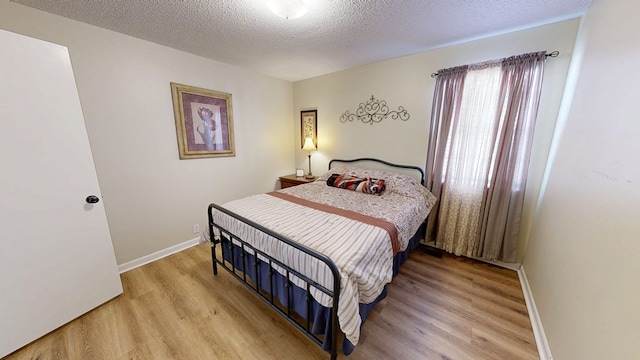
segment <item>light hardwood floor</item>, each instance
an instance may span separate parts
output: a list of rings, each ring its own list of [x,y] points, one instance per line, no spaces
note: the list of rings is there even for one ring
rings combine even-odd
[[[200,245],[128,272],[122,275],[124,294],[116,298],[8,356],[4,360],[40,359],[329,359],[328,354],[278,315],[223,269],[214,277],[211,268],[210,248],[206,245]],[[516,272],[477,261],[448,255],[438,258],[417,250],[412,254],[390,286],[388,297],[377,306],[363,327],[360,343],[349,357],[340,354],[340,359],[539,359],[530,322]]]

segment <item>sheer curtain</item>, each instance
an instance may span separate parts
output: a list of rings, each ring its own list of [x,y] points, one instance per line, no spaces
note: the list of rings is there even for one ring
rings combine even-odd
[[[427,226],[427,241],[434,241],[436,246],[454,254],[511,262],[515,262],[520,220],[532,138],[538,104],[544,66],[545,52],[538,52],[485,63],[439,71],[434,98],[426,168],[427,176],[425,184],[440,200],[436,208],[430,214]]]
[[[437,78],[432,107],[432,112],[429,137],[429,146],[427,154],[425,185],[437,198],[441,198],[444,170],[445,153],[450,132],[458,118],[462,96],[463,88],[468,67],[462,66],[441,71]],[[434,241],[437,221],[439,217],[440,201],[431,210],[427,223],[426,242]]]

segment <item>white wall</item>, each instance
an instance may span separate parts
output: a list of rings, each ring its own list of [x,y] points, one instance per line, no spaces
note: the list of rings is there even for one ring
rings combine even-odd
[[[318,108],[318,134],[319,150],[312,155],[313,173],[320,174],[326,171],[329,158],[375,157],[390,161],[425,167],[433,91],[435,81],[430,74],[444,68],[490,60],[523,53],[544,50],[560,52],[560,57],[547,61],[526,196],[519,259],[521,259],[526,243],[559,107],[579,21],[576,19],[438,49],[343,71],[294,83],[294,111]],[[397,110],[398,106],[404,106],[409,112],[411,117],[408,121],[388,120],[372,125],[361,123],[341,123],[338,118],[346,111],[354,112],[360,103],[367,101],[373,95],[380,100],[386,100],[390,110]],[[295,122],[295,142],[296,166],[307,169],[306,152],[300,151],[300,125],[298,112]]]
[[[582,64],[573,101],[564,130],[559,136],[557,151],[523,263],[554,359],[559,360],[640,359],[640,220],[640,124],[638,117],[640,46],[640,24],[637,19],[640,3],[620,0],[596,0],[584,19],[577,41],[583,48]]]
[[[113,240],[118,263],[122,264],[196,237],[192,232],[192,225],[198,223],[203,230],[206,225],[206,207],[211,202],[224,202],[244,195],[272,190],[276,186],[278,176],[293,172],[292,101],[292,84],[148,42],[8,2],[0,0],[0,28],[67,46],[69,50]],[[236,157],[179,160],[170,86],[170,81],[225,92],[232,93],[236,152]],[[26,121],[47,121],[47,119],[22,119]]]

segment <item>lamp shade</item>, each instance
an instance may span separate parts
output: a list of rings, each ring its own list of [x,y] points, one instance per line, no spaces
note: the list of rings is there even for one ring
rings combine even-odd
[[[317,150],[316,149],[316,147],[314,143],[313,144],[313,139],[310,137],[306,137],[305,140],[302,150],[309,151]]]
[[[284,19],[295,19],[303,16],[307,12],[308,8],[307,0],[267,0],[267,5],[271,12]]]

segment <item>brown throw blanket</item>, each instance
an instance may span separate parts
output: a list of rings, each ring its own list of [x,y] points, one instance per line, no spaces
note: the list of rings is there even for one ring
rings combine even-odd
[[[321,204],[280,192],[270,192],[266,194],[291,202],[318,210],[342,216],[347,218],[378,227],[386,231],[389,235],[394,257],[399,251],[398,232],[394,224],[385,220],[376,218],[358,213],[353,211],[342,209],[327,205]]]

